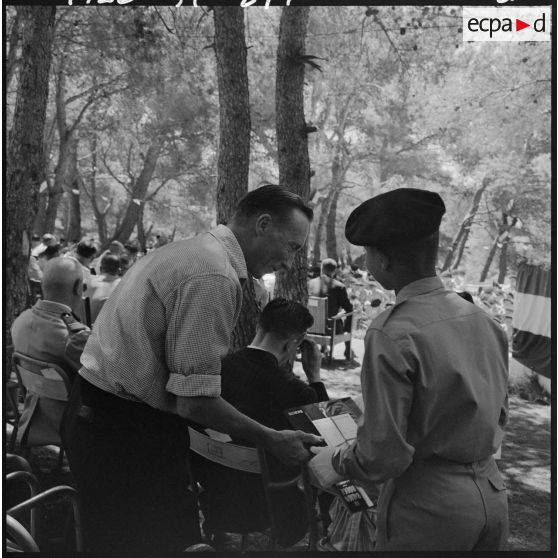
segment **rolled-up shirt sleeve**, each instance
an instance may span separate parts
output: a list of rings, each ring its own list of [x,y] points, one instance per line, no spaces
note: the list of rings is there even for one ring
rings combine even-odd
[[[177,288],[173,293],[174,301],[165,307],[172,309],[168,318],[168,325],[165,343],[166,364],[170,372],[166,390],[178,396],[189,397],[203,396],[216,397],[220,395],[221,387],[220,377],[221,365],[221,358],[227,354],[231,335],[240,311],[242,296],[240,285],[227,276],[211,274],[195,277]]]
[[[403,473],[412,462],[414,449],[406,440],[408,418],[413,398],[413,385],[409,375],[410,366],[400,343],[396,343],[380,330],[372,329],[367,332],[365,342],[366,356],[361,375],[362,390],[365,409],[359,423],[356,441],[351,445],[334,453],[332,463],[336,471],[345,477],[374,482],[382,482],[390,478],[394,478]]]

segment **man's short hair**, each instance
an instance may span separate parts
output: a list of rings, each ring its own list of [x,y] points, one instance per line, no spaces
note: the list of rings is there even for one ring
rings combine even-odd
[[[114,275],[118,275],[120,271],[120,258],[114,254],[108,253],[102,257],[100,264],[100,268],[101,272],[105,272]]]
[[[76,249],[76,253],[80,256],[84,258],[91,258],[95,256],[97,249],[93,241],[91,240],[81,240],[77,245]]]
[[[263,213],[268,213],[283,220],[294,209],[300,209],[310,221],[313,219],[313,210],[304,201],[300,196],[292,192],[281,186],[268,184],[247,193],[239,202],[234,213],[233,217],[239,219],[244,220]]]
[[[313,324],[314,320],[307,308],[298,302],[281,298],[275,298],[268,303],[264,308],[259,318],[259,326],[267,333],[271,333],[281,337],[286,338],[296,335],[302,335]]]

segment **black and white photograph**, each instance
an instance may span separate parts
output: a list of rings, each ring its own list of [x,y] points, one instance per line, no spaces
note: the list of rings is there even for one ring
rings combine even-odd
[[[55,0],[51,2],[4,1],[3,204],[4,552],[161,557],[203,552],[222,554],[495,551],[556,553],[556,419],[555,270],[556,40],[553,32],[554,2],[494,0],[466,4],[313,4],[304,0]]]

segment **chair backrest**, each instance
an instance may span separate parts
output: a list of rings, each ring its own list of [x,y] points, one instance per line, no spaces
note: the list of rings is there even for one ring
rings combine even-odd
[[[251,473],[260,474],[262,473],[257,449],[238,445],[232,443],[214,439],[203,433],[188,426],[190,441],[190,449],[199,455],[208,460],[233,469]]]
[[[58,364],[51,363],[39,360],[14,351],[13,358],[14,367],[20,384],[27,392],[33,393],[41,397],[63,401],[68,401],[71,384],[67,374]]]
[[[271,481],[264,450],[243,446],[213,438],[188,426],[190,441],[190,450],[202,457],[210,461],[229,468],[245,472],[257,474],[261,476],[271,530],[272,549],[276,548],[277,540],[277,526],[272,501],[272,492],[280,491],[297,485],[299,475],[289,480],[279,482]],[[305,479],[303,487],[311,534],[309,545],[315,543],[315,535],[316,529],[310,485]],[[197,482],[194,477],[192,485],[197,496]],[[245,543],[245,537],[247,533],[243,531],[243,546]],[[190,464],[190,470],[193,474],[193,469]]]
[[[313,325],[308,329],[308,333],[326,334],[327,329],[328,299],[327,297],[321,297],[309,296],[307,307],[314,320]]]
[[[61,446],[60,425],[69,396],[71,384],[67,374],[59,365],[40,360],[15,352],[13,356],[14,367],[20,387],[25,393],[25,401],[18,425],[16,441],[21,448],[53,444]]]

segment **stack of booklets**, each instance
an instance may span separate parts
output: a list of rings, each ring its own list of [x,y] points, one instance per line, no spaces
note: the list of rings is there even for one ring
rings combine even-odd
[[[349,397],[314,403],[294,408],[286,409],[285,414],[289,422],[294,429],[318,435],[322,437],[327,445],[334,448],[350,444],[356,439],[357,433],[358,421],[362,414],[362,400],[354,400]],[[344,479],[334,485],[337,493],[351,512],[356,512],[375,507],[373,503],[366,493],[363,488],[350,479]]]

